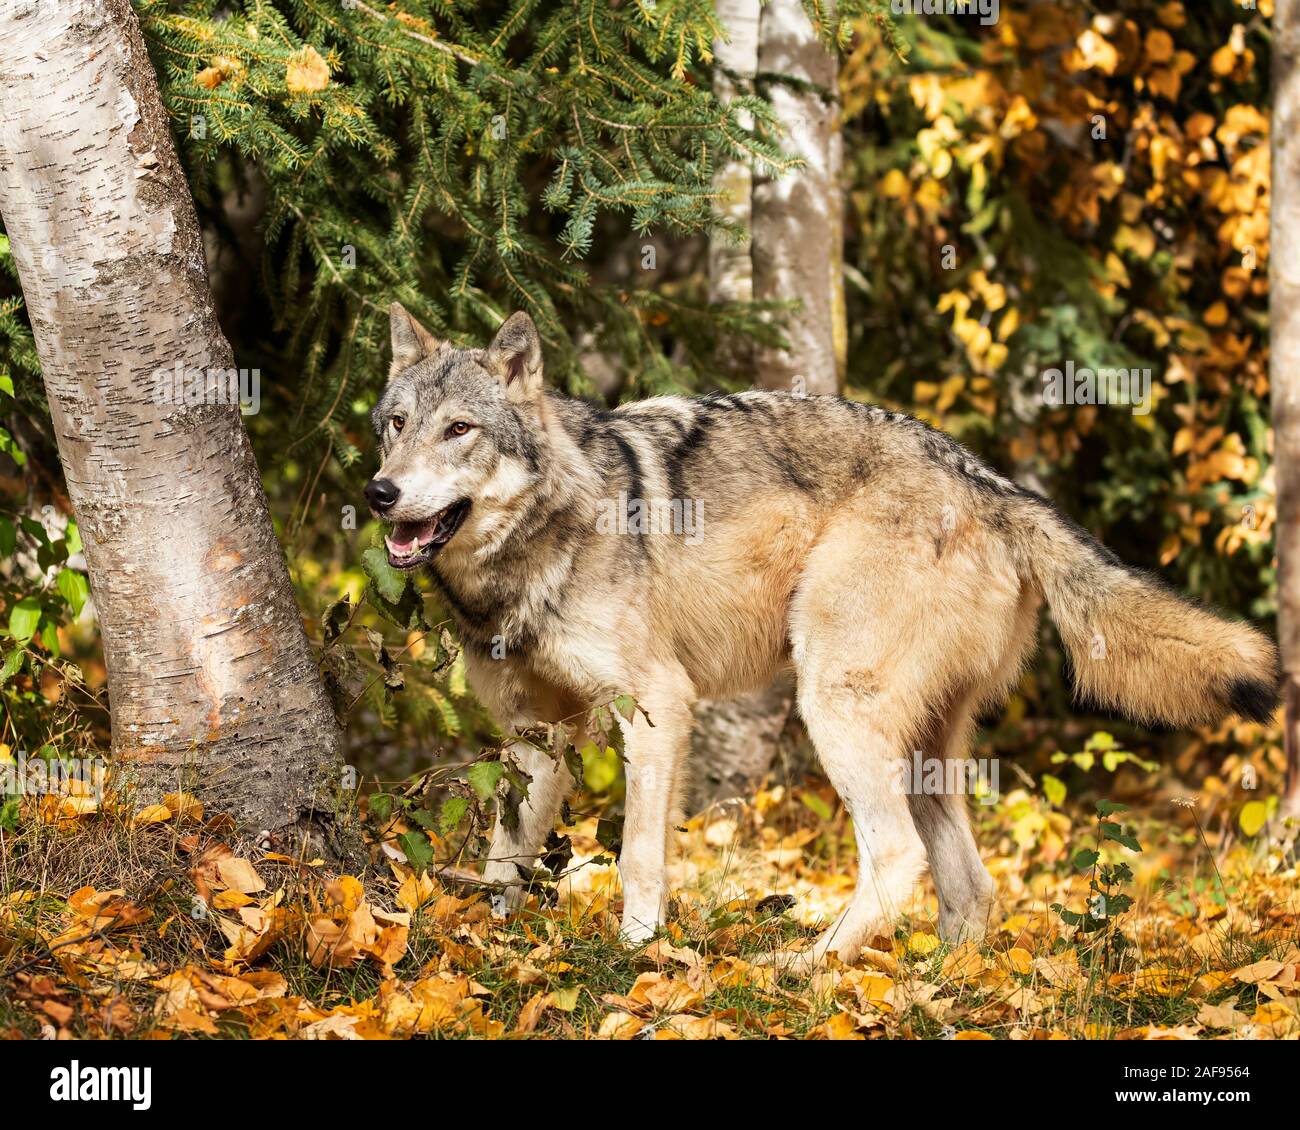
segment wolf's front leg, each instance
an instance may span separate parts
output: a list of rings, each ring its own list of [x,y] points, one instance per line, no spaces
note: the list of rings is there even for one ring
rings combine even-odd
[[[656,673],[651,691],[638,701],[649,717],[649,722],[639,710],[631,723],[624,725],[626,794],[625,819],[618,866],[625,899],[619,937],[633,945],[648,940],[662,923],[668,899],[667,866],[669,832],[681,800],[683,762],[689,742],[694,691],[681,668]]]
[[[563,760],[554,759],[526,742],[516,742],[509,749],[510,758],[531,778],[527,796],[519,807],[517,827],[511,832],[498,815],[484,876],[486,881],[504,885],[490,896],[493,913],[502,916],[517,910],[523,901],[524,892],[519,865],[530,868],[535,864],[549,834],[555,829],[562,803],[573,785],[573,778]]]

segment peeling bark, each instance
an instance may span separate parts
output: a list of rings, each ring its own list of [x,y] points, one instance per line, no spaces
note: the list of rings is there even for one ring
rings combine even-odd
[[[199,792],[211,811],[232,814],[244,832],[288,845],[317,830],[312,850],[330,852],[342,760],[340,735],[306,637],[238,405],[159,402],[154,383],[158,369],[227,370],[234,357],[213,313],[201,236],[188,186],[173,147],[152,66],[128,0],[53,3],[13,1],[0,7],[0,203],[33,326],[67,486],[83,539],[108,667],[114,754],[142,800],[182,786]]]
[[[1273,65],[1274,85],[1271,136],[1272,175],[1269,260],[1270,372],[1277,483],[1276,543],[1278,556],[1279,638],[1283,667],[1284,731],[1288,767],[1282,806],[1283,813],[1300,816],[1300,0],[1277,0],[1273,25]]]

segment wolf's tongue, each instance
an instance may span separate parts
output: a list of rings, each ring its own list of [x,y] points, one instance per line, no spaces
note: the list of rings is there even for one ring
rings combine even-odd
[[[401,522],[396,524],[385,539],[387,547],[394,556],[403,557],[412,555],[431,540],[436,528],[436,520],[425,522]]]

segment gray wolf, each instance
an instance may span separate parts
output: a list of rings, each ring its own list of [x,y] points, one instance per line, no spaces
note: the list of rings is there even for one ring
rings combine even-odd
[[[571,718],[626,692],[645,710],[625,730],[626,816],[619,866],[623,888],[622,936],[643,942],[664,922],[670,830],[682,792],[694,702],[765,686],[783,666],[795,670],[800,712],[826,772],[852,817],[861,872],[849,906],[806,958],[815,963],[830,951],[849,961],[905,900],[928,859],[938,893],[942,937],[983,936],[995,895],[969,827],[964,797],[898,790],[898,763],[916,749],[933,758],[965,760],[975,713],[1001,703],[1032,648],[1040,605],[1049,605],[1068,653],[1079,698],[1139,720],[1181,726],[1212,722],[1231,712],[1266,720],[1277,701],[1276,647],[1257,630],[1190,603],[1122,562],[1043,498],[1000,476],[952,439],[909,416],[846,400],[764,392],[650,399],[608,411],[545,389],[540,337],[526,313],[512,315],[486,349],[458,349],[439,341],[396,304],[391,311],[393,359],[389,383],[373,412],[383,463],[365,491],[374,513],[393,525],[386,544],[394,567],[428,570],[460,628],[471,686],[505,726]],[[509,753],[532,778],[516,827],[497,826],[485,875],[501,889],[497,908],[509,912],[522,898],[520,865],[532,865],[556,821],[570,778],[564,765],[522,742]],[[610,521],[609,508],[643,502],[638,521]]]

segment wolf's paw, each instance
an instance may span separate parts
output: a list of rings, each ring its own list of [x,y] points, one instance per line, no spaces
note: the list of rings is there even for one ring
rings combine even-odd
[[[492,859],[486,865],[483,876],[486,883],[494,885],[496,889],[489,895],[489,906],[492,917],[499,919],[506,918],[520,910],[526,901],[526,891],[520,880],[520,873],[514,864]]]
[[[989,933],[989,921],[991,908],[980,908],[967,915],[957,914],[950,916],[941,916],[939,924],[939,938],[950,946],[968,942],[978,945],[984,942]]]
[[[993,884],[991,880],[967,892],[963,892],[960,902],[955,906],[940,900],[939,931],[940,936],[946,943],[955,944],[965,941],[980,944],[991,930],[996,911],[996,893]]]
[[[620,943],[630,948],[646,944],[652,939],[658,927],[656,923],[639,920],[629,920],[626,916],[621,923],[618,936]]]
[[[512,884],[492,893],[489,898],[490,913],[494,919],[505,919],[519,911],[523,906],[526,900],[526,891],[522,886]]]

